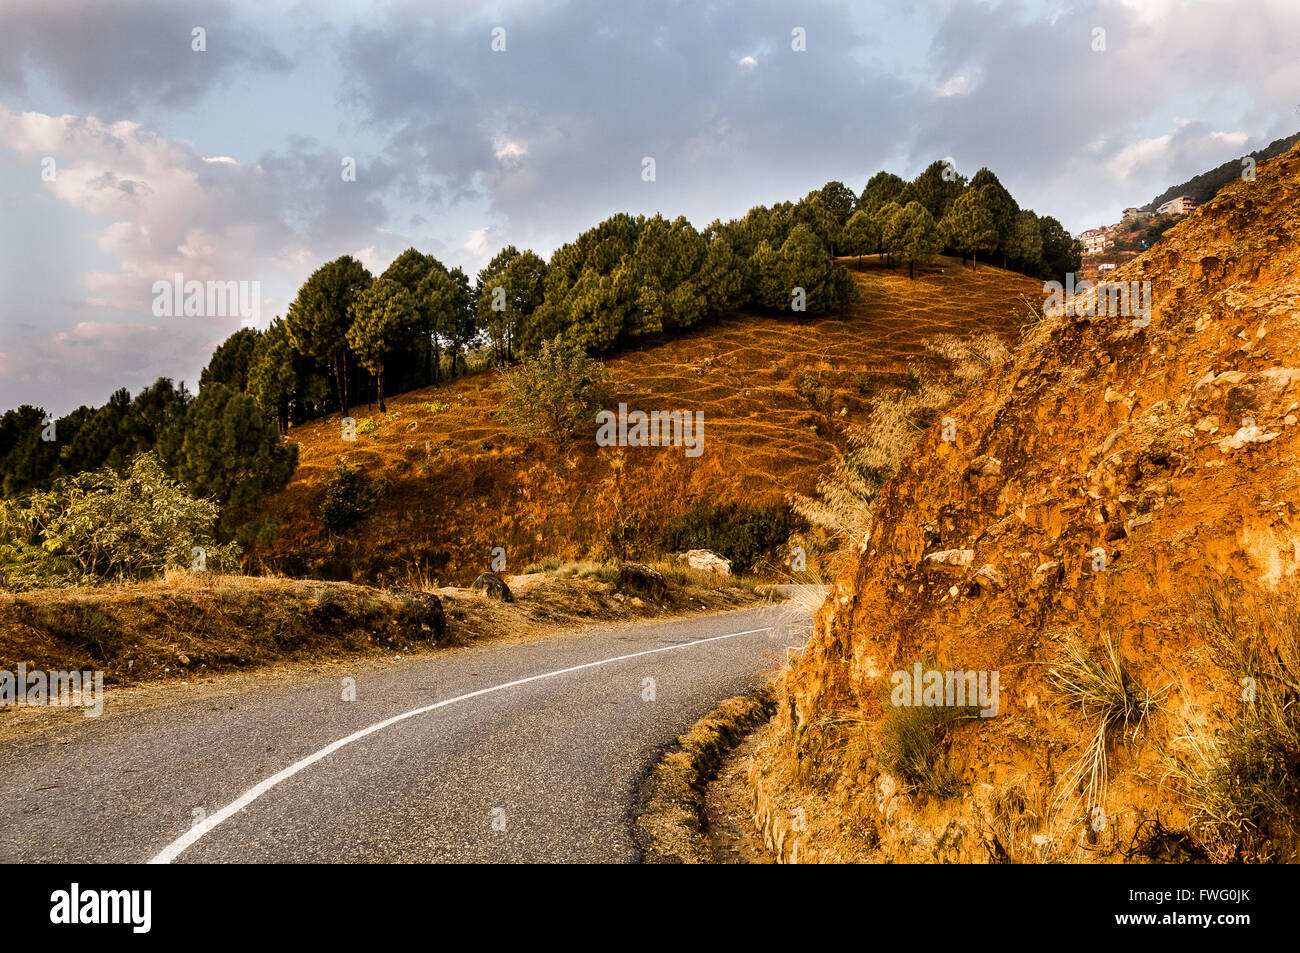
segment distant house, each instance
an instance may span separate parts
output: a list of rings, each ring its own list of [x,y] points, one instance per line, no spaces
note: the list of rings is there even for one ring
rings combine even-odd
[[[1114,263],[1108,263],[1100,263],[1098,266],[1098,272],[1107,272],[1115,270],[1118,266]]]
[[[1152,216],[1153,212],[1141,208],[1131,207],[1123,210],[1122,221],[1141,221]]]
[[[1106,230],[1102,229],[1090,229],[1082,233],[1079,237],[1085,255],[1102,254],[1111,242]]]
[[[1183,195],[1169,201],[1159,206],[1156,210],[1157,214],[1170,214],[1175,215],[1188,214],[1196,208],[1196,202],[1191,196]]]

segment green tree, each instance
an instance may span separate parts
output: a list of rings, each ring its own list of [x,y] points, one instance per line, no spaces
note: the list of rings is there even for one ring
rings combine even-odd
[[[848,254],[857,254],[860,263],[863,254],[875,254],[879,250],[881,236],[879,223],[872,214],[864,210],[857,210],[848,220],[842,234],[842,250]]]
[[[909,268],[909,278],[914,279],[914,267],[916,262],[938,253],[943,246],[937,225],[928,211],[918,202],[912,201],[890,219],[887,246],[901,259],[907,261]]]
[[[878,212],[882,207],[892,202],[896,202],[907,184],[900,176],[882,170],[870,178],[858,200],[857,209],[872,213]]]
[[[977,257],[980,252],[990,253],[998,247],[998,235],[992,210],[989,203],[990,193],[987,186],[979,189],[974,188],[968,189],[959,196],[941,222],[941,232],[947,245],[956,250],[964,257],[971,254],[973,267],[977,267]]]
[[[1021,210],[1016,216],[1012,226],[1008,249],[1011,258],[1020,270],[1028,274],[1037,274],[1042,262],[1042,238],[1038,218],[1032,210]]]
[[[988,189],[983,195],[982,200],[988,207],[993,216],[998,235],[997,252],[1002,255],[1004,268],[1010,255],[1010,246],[1012,230],[1019,207],[1012,196],[1001,184],[996,175],[986,168],[982,168],[971,178],[970,189]]]
[[[385,366],[388,354],[402,334],[418,321],[418,315],[415,300],[401,283],[393,279],[380,278],[356,296],[352,304],[353,317],[347,334],[347,343],[362,365],[376,377],[380,413],[386,412],[384,381]]]
[[[277,317],[259,338],[253,352],[249,367],[247,392],[264,412],[276,419],[282,436],[288,433],[290,404],[298,387],[298,379],[293,348],[283,321]]]
[[[1080,271],[1082,259],[1082,245],[1077,239],[1073,238],[1056,218],[1049,216],[1044,216],[1039,219],[1043,267],[1040,278],[1064,281],[1065,274]]]
[[[436,350],[432,317],[427,301],[421,296],[421,285],[430,272],[443,267],[435,257],[421,252],[412,247],[399,254],[380,277],[398,282],[410,295],[415,305],[416,317],[406,337],[417,349],[424,368],[423,382],[427,384],[436,383],[438,370],[435,354]]]
[[[222,539],[246,542],[257,539],[270,527],[255,522],[256,511],[266,499],[286,486],[297,464],[298,446],[282,442],[278,425],[258,405],[254,399],[222,384],[213,384],[203,389],[190,406],[183,420],[160,442],[168,468],[197,495],[211,498],[222,508],[218,528]]]
[[[782,283],[783,309],[791,308],[794,288],[804,289],[806,309],[811,312],[821,312],[829,309],[836,301],[834,295],[836,285],[833,278],[834,264],[821,241],[808,226],[800,224],[794,227],[779,250],[779,268]]]
[[[328,363],[333,371],[340,410],[344,417],[350,413],[347,334],[352,316],[351,306],[357,295],[372,283],[371,274],[351,256],[345,255],[316,270],[302,287],[288,310],[286,326],[294,348],[304,354]]]
[[[200,374],[199,383],[200,388],[212,382],[220,382],[241,391],[246,389],[248,370],[254,347],[259,335],[257,330],[250,328],[242,328],[229,336],[214,352],[207,365]]]
[[[916,200],[922,204],[937,222],[945,216],[952,205],[963,192],[965,182],[945,160],[935,160],[911,183],[915,193]]]
[[[592,423],[608,396],[608,383],[604,365],[586,355],[582,349],[558,336],[543,344],[538,354],[523,359],[519,365],[502,372],[503,400],[497,416],[510,431],[529,437],[548,436],[561,445],[567,444],[576,431]]]
[[[723,234],[718,234],[709,241],[699,275],[699,286],[705,298],[708,312],[715,315],[733,312],[744,302],[746,263],[735,251],[729,238]]]
[[[636,300],[627,332],[634,335],[689,328],[705,315],[707,301],[698,279],[707,249],[705,240],[683,216],[670,222],[658,215],[645,221],[632,254],[623,265],[635,289]]]

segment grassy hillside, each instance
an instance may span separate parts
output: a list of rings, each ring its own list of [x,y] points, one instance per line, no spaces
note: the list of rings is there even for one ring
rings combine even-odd
[[[1014,312],[1022,296],[1041,297],[1039,282],[989,266],[974,271],[943,258],[909,281],[905,270],[847,260],[863,295],[845,314],[801,321],[744,315],[697,329],[686,337],[643,347],[610,360],[614,402],[625,401],[632,409],[704,411],[705,451],[689,460],[681,448],[627,449],[596,447],[593,434],[582,434],[569,448],[509,436],[494,419],[501,388],[494,374],[482,374],[393,398],[385,415],[363,407],[354,410],[359,432],[355,443],[344,442],[338,418],[306,424],[289,435],[300,444],[300,465],[290,485],[269,504],[281,525],[278,541],[256,555],[264,564],[286,572],[360,581],[429,579],[462,584],[487,567],[494,547],[506,548],[508,572],[543,558],[652,557],[664,525],[699,501],[779,506],[790,492],[811,493],[819,473],[833,460],[846,426],[864,415],[871,394],[902,383],[910,363],[921,375],[943,372],[921,342],[935,335],[989,331],[1014,336]],[[377,496],[368,513],[346,533],[329,534],[318,516],[328,482],[341,462],[363,468]]]

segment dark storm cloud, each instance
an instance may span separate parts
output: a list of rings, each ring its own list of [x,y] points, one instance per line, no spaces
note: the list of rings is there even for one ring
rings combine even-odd
[[[142,106],[187,107],[197,102],[214,86],[227,80],[238,71],[285,71],[289,61],[249,23],[233,16],[230,3],[180,0],[118,0],[114,2],[66,3],[55,0],[6,0],[0,7],[0,92],[23,93],[38,76],[89,113],[135,118],[128,114]],[[194,27],[206,29],[206,52],[195,52],[190,45]]]
[[[862,35],[839,5],[723,2],[710,4],[616,5],[578,0],[564,5],[492,17],[432,18],[408,7],[393,12],[388,20],[351,31],[341,48],[352,99],[389,138],[385,150],[410,194],[449,204],[486,189],[494,209],[519,225],[542,222],[571,230],[593,223],[593,215],[633,206],[675,209],[710,202],[720,213],[805,192],[847,168],[863,177],[899,147],[907,131],[908,88],[867,59],[876,41]],[[653,188],[641,188],[641,160],[655,158],[658,178]],[[506,30],[506,52],[491,51],[491,30],[498,25]],[[792,28],[806,29],[808,52],[791,50]]]

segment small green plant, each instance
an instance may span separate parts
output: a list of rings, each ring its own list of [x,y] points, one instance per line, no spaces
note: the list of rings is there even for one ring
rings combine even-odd
[[[378,425],[373,418],[367,417],[358,422],[356,430],[357,434],[362,435],[367,435],[377,431]]]
[[[813,375],[805,373],[798,384],[798,393],[811,405],[824,412],[829,409],[831,400],[831,391],[823,382]]]
[[[568,443],[576,431],[593,423],[608,395],[608,379],[604,364],[588,357],[582,349],[558,335],[553,340],[544,342],[537,356],[525,358],[518,366],[501,372],[504,395],[498,413],[500,421],[511,432],[528,437],[549,437],[562,446]]]
[[[908,393],[915,394],[920,392],[925,382],[923,376],[914,364],[910,363],[906,367],[903,383],[903,387]]]
[[[882,764],[906,783],[939,799],[946,799],[958,793],[961,787],[961,769],[952,758],[949,747],[953,732],[962,723],[978,717],[979,708],[954,706],[894,705],[887,701],[879,749]]]
[[[853,384],[858,393],[864,396],[869,396],[874,392],[875,386],[871,376],[862,372],[854,374],[853,380]]]

